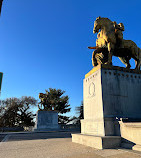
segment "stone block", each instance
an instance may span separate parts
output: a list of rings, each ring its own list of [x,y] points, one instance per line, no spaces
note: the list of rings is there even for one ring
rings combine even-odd
[[[127,149],[140,150],[141,152],[141,122],[124,122],[120,121],[120,129],[122,140],[122,147],[129,148]]]
[[[36,122],[35,126],[34,131],[48,131],[57,130],[59,129],[58,120],[58,113],[54,111],[38,111],[36,117]]]
[[[91,135],[81,134],[72,134],[72,142],[78,143],[84,145],[92,147],[98,149],[105,149],[112,148],[116,148],[120,147],[121,141],[121,137],[119,136],[105,136],[103,137]]]

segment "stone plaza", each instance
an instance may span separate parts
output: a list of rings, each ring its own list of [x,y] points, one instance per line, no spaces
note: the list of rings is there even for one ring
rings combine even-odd
[[[123,149],[120,148],[116,149],[109,149],[101,150],[82,145],[81,144],[73,143],[71,137],[71,133],[69,132],[25,132],[21,133],[1,133],[0,136],[2,142],[0,142],[0,158],[140,158],[141,156],[141,152]]]

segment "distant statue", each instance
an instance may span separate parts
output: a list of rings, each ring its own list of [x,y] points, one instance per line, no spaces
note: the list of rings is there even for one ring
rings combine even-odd
[[[96,66],[98,64],[107,64],[112,65],[112,57],[113,55],[119,57],[122,62],[126,65],[126,68],[130,68],[131,66],[129,62],[129,61],[132,57],[135,61],[137,71],[138,70],[140,69],[141,61],[141,51],[133,41],[129,40],[124,40],[123,37],[124,25],[121,23],[117,24],[116,22],[113,22],[107,18],[103,18],[99,17],[95,19],[93,33],[98,33],[96,43],[96,47],[89,47],[87,48],[94,49],[95,49],[92,56],[92,62],[93,66]],[[100,33],[99,31],[100,29]]]
[[[52,110],[52,106],[49,104],[47,94],[41,93],[39,93],[39,99],[41,100],[39,104],[38,105],[39,110],[50,110],[51,111]]]

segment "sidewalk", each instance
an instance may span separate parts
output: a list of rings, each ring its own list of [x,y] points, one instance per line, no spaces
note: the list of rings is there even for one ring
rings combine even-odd
[[[117,149],[113,149],[99,150],[89,147],[74,143],[72,143],[71,138],[71,133],[69,132],[52,132],[48,133],[29,133],[23,134],[25,133],[11,134],[7,134],[4,139],[4,142],[0,142],[0,158],[104,158],[102,157],[109,158],[141,158],[141,152],[131,151],[132,150]]]

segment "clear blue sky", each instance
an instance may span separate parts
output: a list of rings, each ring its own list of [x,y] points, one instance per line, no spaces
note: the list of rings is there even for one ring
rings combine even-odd
[[[98,1],[94,0],[19,0],[4,0],[3,4],[2,13],[0,20],[0,71],[4,73],[2,87],[1,99],[12,97],[32,96],[38,99],[38,93],[43,92],[50,87],[55,88],[59,88],[66,91],[66,93],[70,98],[70,102],[72,110],[69,115],[74,115],[75,111],[74,110],[77,105],[78,107],[83,99],[83,81],[85,74],[92,69],[91,59],[92,51],[87,49],[88,46],[95,46],[96,35],[93,34],[93,23],[97,16],[107,17],[113,21],[124,23],[125,28],[124,37],[126,39],[130,39],[136,42],[139,47],[141,47],[141,28],[140,30],[141,22],[141,0],[122,0],[117,1],[109,0],[102,0]],[[115,57],[113,61],[115,65],[125,66]],[[133,62],[132,63],[134,68]]]

